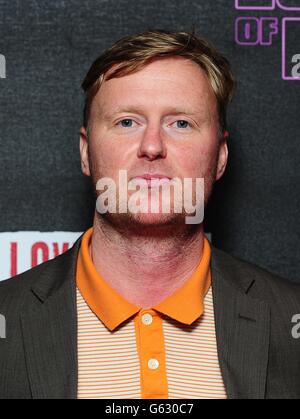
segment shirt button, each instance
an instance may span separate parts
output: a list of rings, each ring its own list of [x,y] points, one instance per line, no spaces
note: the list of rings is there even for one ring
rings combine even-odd
[[[142,317],[142,322],[144,325],[148,325],[152,324],[153,320],[153,319],[152,315],[148,314],[144,314]]]
[[[159,367],[159,363],[157,359],[150,359],[148,362],[148,367],[153,370],[157,369]]]

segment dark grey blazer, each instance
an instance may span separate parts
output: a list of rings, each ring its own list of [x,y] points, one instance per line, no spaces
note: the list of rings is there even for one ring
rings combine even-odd
[[[300,339],[292,338],[292,317],[296,314],[300,314],[300,285],[288,282],[256,266],[233,257],[213,247],[211,261],[218,351],[221,369],[228,397],[232,399],[300,398]],[[77,256],[81,241],[82,235],[70,250],[58,257],[12,279],[0,283],[0,313],[6,317],[6,339],[0,339],[0,399],[77,399],[77,321],[75,276]]]

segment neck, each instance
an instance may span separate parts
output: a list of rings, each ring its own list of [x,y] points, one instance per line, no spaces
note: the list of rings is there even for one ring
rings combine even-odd
[[[110,286],[127,300],[142,308],[150,308],[170,295],[188,279],[195,270],[202,256],[204,239],[203,225],[175,225],[151,227],[141,227],[140,231],[136,230],[121,231],[104,219],[96,215],[94,219],[93,234],[90,246],[90,254],[96,269]]]

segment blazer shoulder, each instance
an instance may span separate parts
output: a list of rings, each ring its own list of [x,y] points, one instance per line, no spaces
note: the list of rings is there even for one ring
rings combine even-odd
[[[46,278],[50,285],[51,279],[62,278],[70,260],[72,257],[75,250],[74,246],[62,254],[50,260],[40,264],[28,270],[9,279],[0,282],[0,313],[6,303],[10,302],[10,304],[19,302],[24,300],[34,285],[40,280]]]
[[[225,271],[236,278],[243,280],[249,279],[249,283],[254,284],[258,296],[267,297],[276,294],[278,298],[288,296],[300,302],[300,283],[293,282],[253,263],[232,255],[220,249],[218,249],[212,246],[212,254],[215,261],[213,268],[217,270],[222,274]]]

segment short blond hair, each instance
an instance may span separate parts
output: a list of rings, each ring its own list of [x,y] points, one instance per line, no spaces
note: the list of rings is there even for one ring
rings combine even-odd
[[[222,55],[217,50],[210,42],[197,36],[194,29],[190,32],[173,32],[162,30],[151,30],[132,36],[128,36],[121,39],[114,44],[95,60],[82,83],[82,87],[85,93],[85,102],[83,120],[83,126],[87,129],[92,101],[99,90],[104,79],[108,80],[119,77],[131,74],[140,70],[146,66],[149,61],[156,58],[169,57],[183,57],[189,59],[199,65],[206,74],[217,99],[219,115],[220,127],[223,133],[227,128],[227,108],[233,97],[234,85],[234,80],[228,60]],[[109,72],[113,66],[117,67],[114,70]]]

